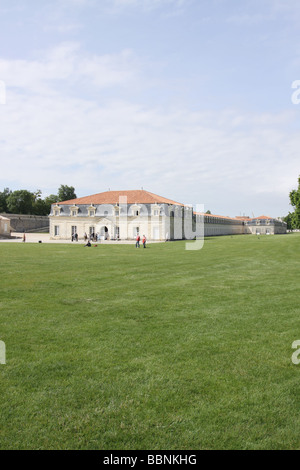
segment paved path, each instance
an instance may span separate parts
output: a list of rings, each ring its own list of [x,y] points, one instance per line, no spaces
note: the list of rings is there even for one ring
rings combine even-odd
[[[38,243],[40,240],[42,243],[67,244],[83,244],[87,243],[83,240],[79,240],[78,242],[73,242],[70,240],[51,240],[49,234],[41,233],[26,233],[26,243]],[[22,243],[23,233],[13,232],[11,239],[4,239],[0,238],[0,243]],[[123,244],[128,244],[135,245],[135,240],[117,241],[108,241],[104,241],[90,242],[93,244],[112,244],[116,245]],[[148,243],[160,243],[160,241],[152,241]]]

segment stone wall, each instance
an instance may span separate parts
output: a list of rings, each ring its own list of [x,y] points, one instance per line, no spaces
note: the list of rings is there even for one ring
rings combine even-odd
[[[11,214],[1,213],[1,215],[10,219],[11,230],[17,232],[40,232],[38,231],[49,232],[49,216],[22,215],[18,214]]]

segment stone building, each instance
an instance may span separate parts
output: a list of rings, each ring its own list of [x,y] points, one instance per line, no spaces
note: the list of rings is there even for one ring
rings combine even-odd
[[[10,237],[11,228],[10,223],[10,219],[6,217],[2,216],[0,216],[0,236],[5,237]]]
[[[250,219],[245,221],[246,233],[249,233],[259,235],[282,234],[286,233],[287,229],[287,224],[279,219],[274,218],[262,215],[262,216]]]
[[[251,233],[251,226],[248,227],[244,219],[226,217],[217,215],[194,212],[192,207],[157,195],[143,190],[133,190],[129,191],[109,191],[89,196],[61,202],[52,205],[50,216],[50,236],[54,239],[71,239],[72,235],[77,234],[80,239],[94,234],[101,240],[134,240],[138,234],[145,234],[148,240],[170,240],[191,239],[202,236],[229,235]]]

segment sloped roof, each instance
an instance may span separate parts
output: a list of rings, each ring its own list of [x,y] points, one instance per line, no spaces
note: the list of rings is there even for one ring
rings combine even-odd
[[[108,191],[80,198],[78,198],[66,201],[58,202],[58,205],[67,205],[72,204],[81,205],[92,204],[96,205],[105,204],[114,204],[119,203],[119,197],[127,197],[127,204],[151,204],[160,203],[184,206],[184,204],[180,203],[174,201],[152,193],[144,190],[126,190],[124,191]]]
[[[273,220],[274,218],[275,217],[271,217],[263,215],[258,217],[254,217],[250,220]]]
[[[227,216],[218,215],[206,213],[194,212],[195,215],[203,215],[209,217],[225,219],[230,220],[241,220],[239,219]]]

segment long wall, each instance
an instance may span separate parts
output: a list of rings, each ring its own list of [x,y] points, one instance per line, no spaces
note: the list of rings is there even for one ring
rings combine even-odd
[[[10,214],[2,213],[1,215],[10,219],[10,225],[12,230],[18,232],[26,232],[42,230],[45,231],[49,231],[49,216],[22,215],[18,214]]]

